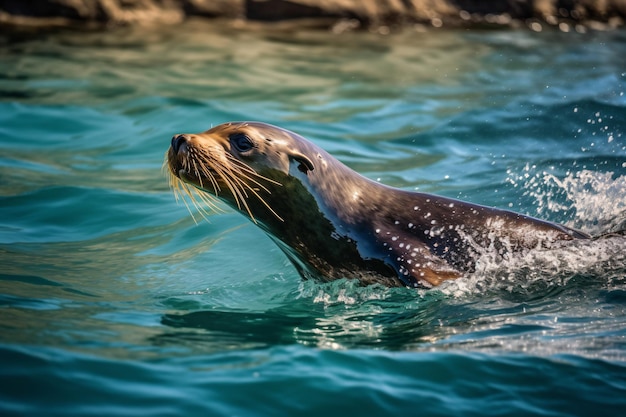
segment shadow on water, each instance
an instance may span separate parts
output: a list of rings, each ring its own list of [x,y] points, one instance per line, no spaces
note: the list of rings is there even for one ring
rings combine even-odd
[[[170,313],[162,316],[160,323],[174,330],[155,336],[151,341],[158,345],[180,345],[182,341],[194,349],[201,343],[204,349],[217,350],[246,347],[253,348],[295,344],[325,348],[338,349],[366,347],[398,350],[430,338],[436,332],[432,323],[438,309],[436,300],[442,297],[435,293],[417,299],[414,290],[358,287],[356,282],[345,280],[328,284],[303,283],[296,297],[283,305],[266,311],[210,310]],[[407,302],[416,307],[407,309]]]
[[[297,344],[328,349],[379,349],[395,351],[432,351],[469,348],[490,351],[511,351],[530,348],[540,354],[552,354],[563,347],[547,340],[563,338],[581,331],[590,332],[593,326],[604,339],[580,346],[581,354],[593,354],[616,342],[613,337],[604,333],[619,327],[619,317],[625,313],[624,292],[624,270],[615,272],[616,279],[609,283],[594,275],[575,274],[547,277],[522,285],[493,281],[491,288],[461,290],[462,286],[451,285],[439,290],[417,292],[407,289],[386,289],[374,287],[360,287],[353,281],[346,280],[327,284],[303,283],[296,299],[282,306],[265,311],[217,310],[180,311],[162,315],[160,323],[172,330],[152,336],[149,342],[158,346],[184,346],[191,350],[216,351],[246,348],[251,349]],[[590,308],[598,313],[590,316]]]
[[[177,345],[186,344],[195,348],[202,344],[205,349],[213,351],[242,347],[253,348],[295,344],[334,349],[371,348],[394,350],[412,349],[444,337],[448,333],[443,326],[450,325],[459,326],[475,318],[475,311],[468,305],[446,303],[441,296],[433,294],[429,300],[421,300],[419,308],[407,309],[390,300],[374,302],[370,301],[355,307],[340,303],[328,306],[320,305],[318,300],[301,300],[296,303],[263,312],[202,310],[185,313],[170,313],[162,316],[160,323],[176,330],[155,336],[150,341],[158,345]]]

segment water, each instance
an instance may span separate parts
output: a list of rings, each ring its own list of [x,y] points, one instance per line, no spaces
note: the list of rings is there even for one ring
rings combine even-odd
[[[598,234],[626,228],[626,32],[576,33],[510,31],[405,33],[388,36],[257,30],[193,22],[166,29],[120,29],[106,33],[3,34],[0,39],[0,409],[3,415],[358,415],[596,415],[598,410],[623,412],[626,396],[626,242],[618,237],[524,259],[513,265],[484,264],[477,274],[429,291],[361,287],[349,279],[326,284],[303,282],[279,250],[244,217],[228,209],[196,224],[183,205],[175,201],[160,167],[173,133],[201,131],[228,120],[260,120],[300,132],[366,176],[397,187],[435,193],[522,212]]]

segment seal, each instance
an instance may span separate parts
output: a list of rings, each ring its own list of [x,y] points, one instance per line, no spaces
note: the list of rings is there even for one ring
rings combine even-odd
[[[198,204],[193,192],[212,209],[217,210],[216,198],[222,200],[249,218],[269,235],[292,262],[302,277],[327,281],[342,278],[357,278],[364,284],[380,283],[384,285],[430,288],[446,280],[458,278],[475,270],[477,259],[486,252],[504,259],[514,253],[544,248],[552,248],[574,239],[587,239],[591,236],[564,226],[515,213],[439,196],[396,189],[371,180],[350,169],[321,148],[296,133],[260,122],[232,122],[219,125],[199,134],[178,134],[173,136],[165,161],[170,173],[170,183],[177,195],[182,191]]]

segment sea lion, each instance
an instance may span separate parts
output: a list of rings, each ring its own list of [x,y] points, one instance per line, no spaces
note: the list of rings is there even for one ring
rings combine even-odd
[[[550,248],[569,240],[590,238],[586,234],[560,225],[504,210],[496,209],[439,196],[396,189],[368,179],[347,167],[325,151],[299,135],[278,127],[258,122],[233,122],[219,125],[199,134],[176,134],[165,157],[174,191],[182,189],[193,198],[192,189],[213,208],[215,195],[251,219],[281,248],[303,277],[328,281],[340,278],[357,278],[365,284],[380,283],[388,286],[433,287],[445,280],[457,278],[474,270],[477,258],[486,251],[505,258],[512,253],[537,248]]]

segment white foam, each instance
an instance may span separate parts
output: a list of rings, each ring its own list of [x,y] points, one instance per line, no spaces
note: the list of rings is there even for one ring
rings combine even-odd
[[[536,213],[529,213],[542,218],[552,218],[556,214],[573,210],[573,217],[565,223],[571,227],[577,228],[593,235],[615,231],[626,228],[626,176],[616,175],[612,172],[603,172],[584,170],[567,173],[562,179],[547,171],[533,172],[538,168],[527,165],[521,175],[513,174],[510,170],[507,181],[515,186],[521,186],[524,191],[524,195],[534,198],[536,202]]]
[[[321,283],[311,280],[304,280],[299,285],[297,298],[311,298],[315,304],[322,304],[326,307],[333,306],[338,304],[351,305],[358,305],[364,302],[372,300],[381,300],[387,298],[389,294],[389,289],[381,285],[372,285],[364,287],[355,279],[341,279],[326,283]]]
[[[503,257],[493,251],[485,251],[478,258],[475,272],[456,280],[444,282],[438,289],[445,294],[456,298],[479,292],[496,291],[524,292],[538,286],[546,287],[565,286],[573,277],[588,276],[598,280],[599,285],[609,288],[616,286],[622,287],[626,286],[626,236],[612,236],[595,240],[577,240],[568,242],[563,247],[548,249],[534,249],[519,253],[509,254]]]

